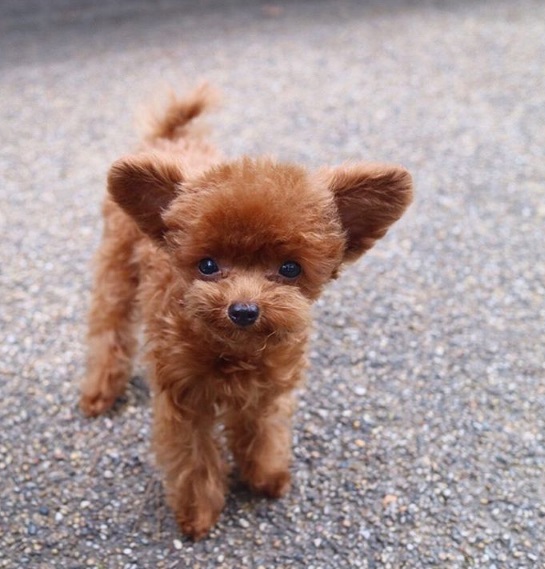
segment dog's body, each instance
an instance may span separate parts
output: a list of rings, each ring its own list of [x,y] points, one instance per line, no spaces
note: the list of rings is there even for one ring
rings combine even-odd
[[[335,276],[343,263],[360,257],[401,216],[411,199],[411,178],[405,170],[392,166],[360,165],[308,173],[302,168],[265,159],[224,162],[191,122],[207,106],[207,93],[202,88],[185,100],[174,100],[147,138],[142,152],[116,162],[110,170],[104,213],[105,229],[99,256],[90,319],[88,373],[82,389],[81,408],[88,415],[96,415],[110,408],[128,383],[135,346],[135,325],[138,317],[145,323],[154,407],[154,449],[165,476],[167,495],[183,532],[197,539],[206,534],[223,508],[227,473],[216,438],[215,425],[220,421],[242,477],[254,490],[273,498],[285,494],[290,483],[292,391],[303,375],[311,305],[327,282]]]

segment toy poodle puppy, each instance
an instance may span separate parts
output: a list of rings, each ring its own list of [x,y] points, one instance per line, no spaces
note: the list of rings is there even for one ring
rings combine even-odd
[[[354,261],[375,244],[403,213],[413,198],[410,173],[398,166],[360,163],[310,172],[298,165],[277,162],[268,158],[224,160],[193,121],[210,104],[210,92],[203,86],[184,99],[173,98],[163,114],[155,119],[138,152],[120,159],[110,167],[104,209],[104,234],[98,254],[89,323],[87,375],[83,384],[80,405],[85,414],[93,417],[109,409],[126,388],[136,347],[136,322],[144,323],[153,406],[153,448],[164,475],[166,494],[182,532],[195,539],[203,538],[216,521],[224,505],[227,472],[220,442],[225,440],[239,468],[241,478],[254,491],[276,499],[290,489],[291,419],[294,407],[293,390],[301,381],[306,363],[311,307],[329,280],[336,278],[343,264]]]

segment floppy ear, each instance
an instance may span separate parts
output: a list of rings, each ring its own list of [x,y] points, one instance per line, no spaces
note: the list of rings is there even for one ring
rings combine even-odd
[[[344,261],[353,261],[373,246],[376,240],[382,238],[392,224],[400,218],[412,200],[412,179],[408,171],[400,167],[380,164],[362,164],[353,166],[339,167],[329,171],[328,185],[333,194],[341,223],[346,233],[346,244]]]
[[[155,154],[143,154],[123,158],[117,161],[111,166],[108,176],[108,190],[114,200],[137,224],[141,230],[157,241],[161,240],[167,229],[161,216],[176,196],[183,178],[181,167],[174,160]]]

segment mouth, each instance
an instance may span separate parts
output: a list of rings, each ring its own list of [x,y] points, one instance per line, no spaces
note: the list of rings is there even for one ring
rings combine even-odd
[[[219,320],[201,320],[200,330],[205,332],[208,336],[216,342],[224,346],[224,349],[238,353],[255,353],[260,352],[265,349],[267,345],[275,344],[284,340],[291,334],[291,331],[275,326],[261,313],[255,322],[235,321],[226,314],[226,310],[223,318]]]
[[[300,333],[308,328],[310,320],[310,303],[299,295],[292,294],[289,298],[279,294],[269,298],[257,298],[253,295],[242,299],[238,298],[226,300],[224,295],[216,294],[196,294],[186,297],[186,311],[191,320],[193,331],[204,339],[208,337],[218,344],[225,344],[237,350],[253,351],[262,349],[268,344],[283,341],[291,335]]]

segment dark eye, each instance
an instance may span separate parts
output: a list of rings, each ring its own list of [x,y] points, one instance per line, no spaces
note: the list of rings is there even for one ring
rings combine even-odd
[[[297,262],[293,261],[287,261],[283,263],[279,270],[279,274],[286,278],[293,279],[300,275],[301,271],[301,266]]]
[[[211,275],[216,273],[220,270],[217,264],[212,258],[206,258],[201,260],[198,264],[198,268],[201,273],[205,275]]]

